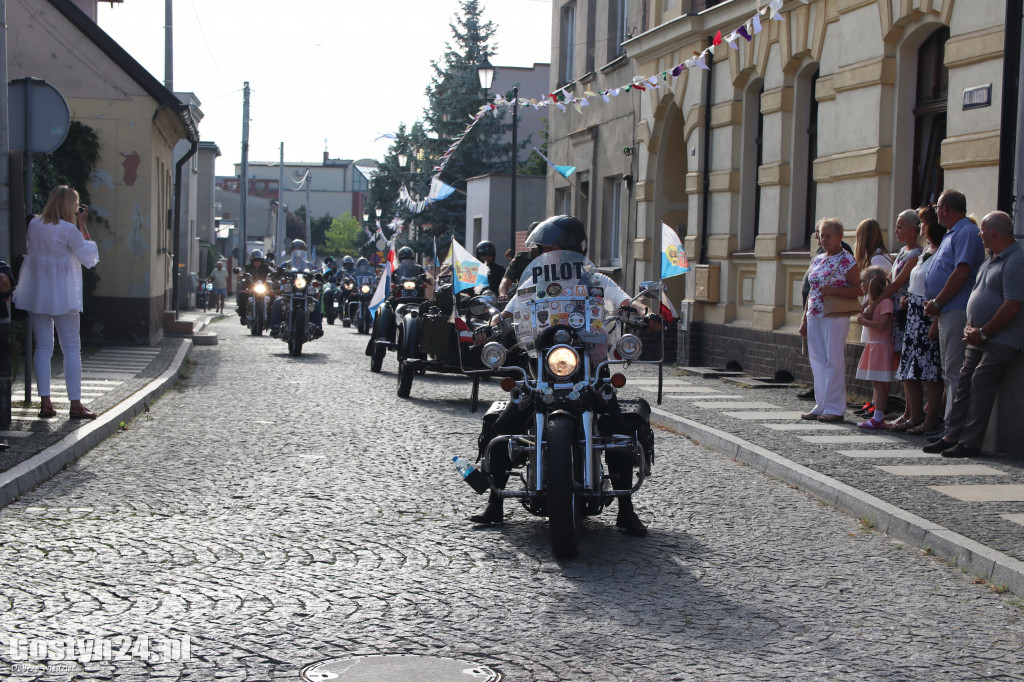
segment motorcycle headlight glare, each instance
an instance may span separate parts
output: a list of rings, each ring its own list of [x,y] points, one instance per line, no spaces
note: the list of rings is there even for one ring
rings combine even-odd
[[[548,354],[546,359],[548,370],[554,375],[558,377],[567,377],[572,375],[576,370],[579,364],[579,355],[573,348],[566,346],[559,346],[552,349]]]
[[[344,285],[345,288],[350,290],[353,288],[354,284],[351,282],[345,282]]]
[[[495,369],[502,366],[506,358],[506,351],[503,345],[497,342],[492,341],[484,345],[481,351],[481,360],[487,368]]]
[[[370,287],[371,286],[363,284],[360,289],[361,293],[365,294],[370,293]]]
[[[266,286],[262,282],[258,282],[253,288],[254,293],[258,294],[262,294],[266,293]]]
[[[298,289],[303,289],[307,286],[307,281],[304,277],[300,275],[300,276],[296,277],[294,281],[295,287]]]
[[[624,360],[634,360],[640,357],[642,350],[642,343],[639,338],[631,334],[625,334],[616,342],[616,350],[620,358]]]
[[[407,290],[412,290],[416,289],[416,283],[412,281],[405,281],[403,284],[403,288]]]

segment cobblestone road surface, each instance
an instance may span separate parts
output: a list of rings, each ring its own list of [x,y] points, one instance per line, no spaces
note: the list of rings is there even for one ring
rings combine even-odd
[[[504,527],[476,529],[463,520],[483,502],[453,474],[451,455],[473,455],[479,417],[468,413],[468,382],[452,377],[417,377],[410,400],[397,399],[393,356],[379,376],[368,373],[364,337],[335,326],[295,360],[276,339],[249,337],[233,318],[215,325],[220,345],[194,348],[188,381],[73,466],[0,512],[0,675],[33,680],[24,663],[14,667],[7,644],[16,636],[29,639],[150,634],[191,638],[191,661],[149,664],[136,660],[79,664],[78,679],[245,680],[296,679],[303,665],[338,656],[402,653],[447,656],[486,664],[512,680],[819,679],[1020,679],[1024,672],[1024,614],[1019,601],[975,584],[963,573],[879,534],[788,487],[675,435],[660,431],[655,475],[636,498],[652,533],[640,540],[616,532],[612,513],[590,521],[580,559],[561,565],[550,557],[545,522],[517,509]],[[498,397],[496,386],[488,384],[483,396]]]

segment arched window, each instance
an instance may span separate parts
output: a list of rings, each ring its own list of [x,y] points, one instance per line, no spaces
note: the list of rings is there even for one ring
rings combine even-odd
[[[948,90],[948,70],[944,64],[944,48],[950,34],[949,28],[944,26],[936,30],[921,46],[918,51],[916,99],[914,111],[915,125],[915,139],[912,196],[912,207],[934,203],[943,189],[943,173],[941,165],[941,144],[946,135],[946,125]]]
[[[804,243],[809,247],[816,246],[812,241],[816,219],[816,205],[817,189],[813,171],[814,162],[817,157],[818,127],[818,102],[816,96],[816,87],[820,73],[817,69],[810,79],[808,109],[809,107],[808,123],[806,131],[807,138],[806,161],[806,196],[805,200]]]
[[[761,112],[761,99],[764,92],[764,82],[759,79],[749,85],[744,92],[743,101],[743,133],[740,169],[740,208],[739,247],[741,251],[753,250],[756,237],[759,232],[759,221],[761,190],[758,180],[759,169],[763,162],[763,126],[764,118]]]

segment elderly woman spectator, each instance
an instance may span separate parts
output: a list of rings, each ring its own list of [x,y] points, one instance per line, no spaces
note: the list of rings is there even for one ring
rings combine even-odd
[[[935,210],[930,206],[919,209],[918,213],[926,240],[926,245],[916,266],[911,269],[908,280],[908,292],[904,299],[906,303],[906,324],[903,342],[903,349],[895,379],[903,382],[907,406],[908,434],[920,435],[937,430],[944,406],[942,398],[943,377],[938,338],[938,318],[929,315],[924,311],[925,301],[924,281],[932,265],[932,258],[945,234],[946,228],[939,224]],[[925,406],[922,402],[923,392],[928,400]]]
[[[842,248],[843,224],[836,218],[826,218],[819,221],[817,228],[820,244],[825,251],[813,259],[808,275],[811,288],[801,323],[800,334],[807,338],[808,355],[813,375],[816,403],[811,411],[802,415],[803,420],[842,421],[846,410],[845,349],[850,322],[849,315],[859,310],[859,306],[849,313],[827,316],[825,297],[832,295],[855,300],[860,292],[859,268],[854,258]]]
[[[908,209],[898,215],[895,226],[896,238],[903,245],[889,271],[889,283],[883,291],[880,300],[888,298],[893,299],[895,312],[893,320],[893,347],[897,356],[901,357],[906,323],[906,306],[901,304],[906,296],[911,272],[917,264],[922,251],[919,243],[921,222],[916,211]],[[893,430],[904,431],[910,427],[918,425],[921,421],[919,408],[916,417],[911,406],[911,398],[908,397],[904,414],[890,425]],[[865,307],[865,314],[870,316],[875,306],[869,302]]]
[[[82,266],[93,268],[99,261],[97,245],[91,240],[86,226],[87,206],[81,204],[77,191],[63,184],[53,190],[42,213],[30,222],[27,232],[27,255],[20,272],[20,281],[14,295],[14,305],[28,312],[36,342],[34,358],[38,392],[41,399],[40,419],[57,416],[50,397],[51,361],[54,345],[54,328],[58,336],[64,361],[65,384],[70,402],[70,418],[93,419],[97,416],[81,403],[81,361],[80,316],[83,309],[83,287]]]

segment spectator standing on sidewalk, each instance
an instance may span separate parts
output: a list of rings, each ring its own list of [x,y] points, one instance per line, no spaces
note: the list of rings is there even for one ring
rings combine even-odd
[[[939,197],[935,206],[939,224],[947,228],[947,232],[934,257],[934,261],[925,279],[925,295],[928,300],[924,311],[929,315],[938,317],[939,338],[946,393],[945,421],[949,422],[965,352],[963,333],[967,318],[966,307],[979,268],[984,258],[984,247],[977,228],[967,216],[966,197],[956,190],[945,190]]]
[[[91,239],[86,226],[87,206],[81,204],[77,191],[63,184],[53,190],[42,213],[31,221],[27,231],[27,254],[21,269],[19,286],[13,297],[16,306],[28,312],[36,343],[34,358],[38,392],[41,399],[40,418],[56,417],[50,396],[51,360],[54,348],[54,328],[57,333],[64,361],[65,382],[71,405],[70,418],[96,419],[96,415],[81,403],[81,361],[80,316],[83,309],[83,291],[82,266],[92,268],[99,262],[98,247]]]
[[[857,320],[867,331],[867,340],[856,371],[856,378],[872,382],[873,391],[873,415],[859,423],[858,427],[865,429],[886,429],[884,417],[889,389],[896,367],[896,357],[893,351],[892,332],[892,319],[895,315],[892,299],[884,296],[888,278],[887,270],[879,266],[870,266],[861,271],[861,288],[867,300]],[[870,306],[872,313],[866,312]]]
[[[211,272],[210,277],[213,283],[213,289],[214,301],[217,313],[223,313],[224,305],[227,294],[228,273],[224,266],[224,260],[219,260],[216,265],[215,269]]]
[[[993,254],[980,267],[966,306],[966,324],[962,332],[965,349],[965,358],[945,435],[942,439],[925,446],[923,450],[930,453],[940,452],[945,457],[973,457],[979,455],[997,390],[1011,363],[1015,360],[1024,344],[1024,316],[1020,312],[1024,297],[1024,249],[1015,241],[1013,221],[1007,213],[996,211],[985,216],[981,224],[981,240]]]
[[[801,322],[800,335],[807,337],[808,355],[813,377],[816,402],[815,408],[800,417],[807,420],[842,421],[846,410],[845,349],[850,320],[849,315],[829,316],[825,314],[824,295],[834,294],[847,298],[858,298],[860,277],[856,259],[842,248],[843,226],[838,218],[825,218],[818,222],[819,241],[825,252],[815,257],[808,276],[811,289]]]

